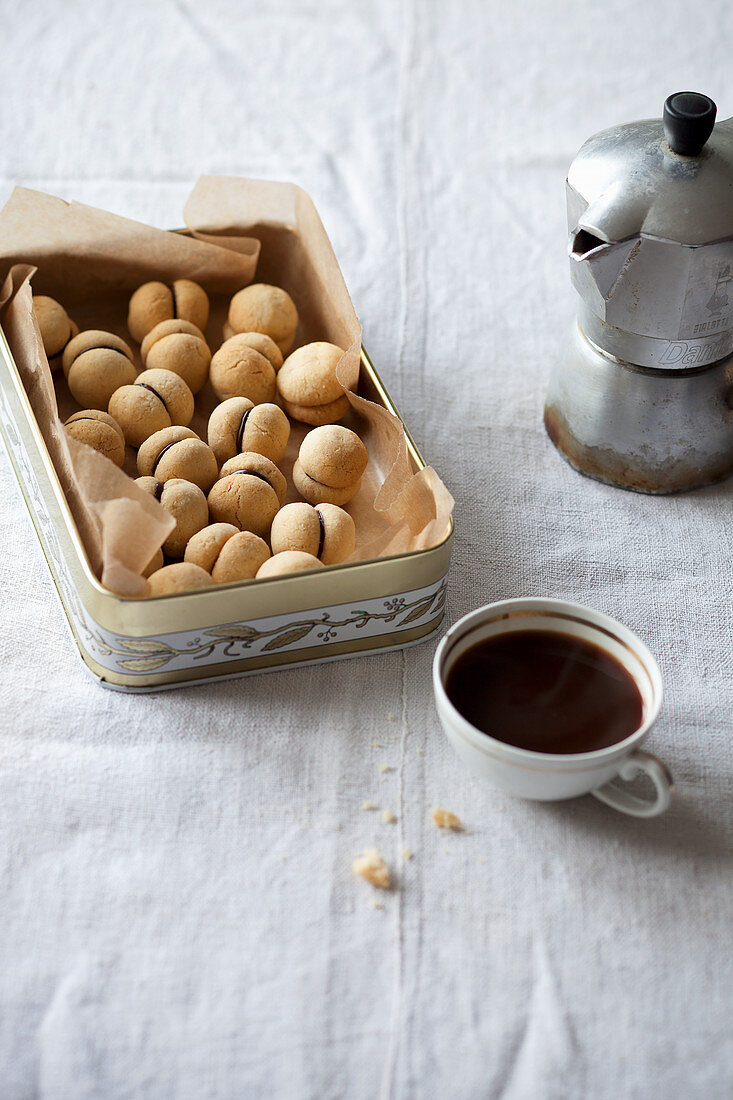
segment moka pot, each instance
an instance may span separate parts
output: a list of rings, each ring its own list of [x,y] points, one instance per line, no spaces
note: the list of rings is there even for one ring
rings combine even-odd
[[[671,493],[708,484],[733,473],[733,119],[715,123],[716,106],[706,95],[683,91],[667,98],[662,119],[635,122],[599,132],[584,144],[567,173],[567,201],[571,279],[581,298],[579,315],[551,378],[544,414],[546,430],[561,454],[580,472],[624,488],[649,493]]]

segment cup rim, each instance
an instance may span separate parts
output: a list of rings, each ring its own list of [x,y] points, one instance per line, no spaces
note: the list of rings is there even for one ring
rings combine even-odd
[[[643,740],[657,717],[661,706],[663,691],[661,671],[655,657],[636,634],[617,620],[583,604],[548,597],[523,597],[494,602],[475,609],[458,619],[442,638],[436,650],[433,661],[433,680],[434,694],[447,709],[458,732],[478,748],[486,749],[487,743],[514,761],[536,767],[543,762],[551,764],[604,763],[612,760]],[[583,624],[607,634],[630,650],[644,666],[652,685],[653,697],[644,720],[639,728],[622,740],[604,748],[575,753],[547,753],[521,748],[494,737],[470,723],[453,704],[445,689],[443,670],[449,652],[458,642],[481,627],[487,621],[495,621],[497,614],[508,619],[520,614],[541,615],[551,613],[553,618],[563,618]]]

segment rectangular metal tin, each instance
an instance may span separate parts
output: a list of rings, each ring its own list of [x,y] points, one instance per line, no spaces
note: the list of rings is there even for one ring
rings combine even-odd
[[[450,519],[441,543],[431,548],[378,559],[348,563],[313,572],[255,582],[243,582],[148,600],[122,598],[103,588],[93,572],[9,348],[0,329],[0,431],[83,661],[104,685],[127,691],[144,691],[378,651],[410,645],[435,633],[443,619],[446,579],[450,561],[453,527]],[[360,392],[401,419],[368,356],[362,348]],[[405,428],[408,451],[416,471],[426,465]]]

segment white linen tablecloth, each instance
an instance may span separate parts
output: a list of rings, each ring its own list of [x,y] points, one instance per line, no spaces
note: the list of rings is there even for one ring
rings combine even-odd
[[[585,137],[616,122],[660,115],[665,96],[688,86],[714,96],[723,118],[733,112],[731,5],[542,3],[325,1],[107,3],[5,2],[2,7],[1,199],[19,182],[163,226],[181,225],[183,200],[201,172],[295,180],[311,192],[331,236],[375,362],[421,448],[458,499],[449,610],[452,619],[490,600],[539,593],[585,602],[626,622],[661,661],[667,698],[648,747],[667,761],[678,785],[672,809],[656,821],[629,820],[588,797],[555,806],[518,801],[468,776],[439,731],[431,694],[431,643],[398,653],[140,697],[105,692],[84,671],[6,458],[0,454],[0,648],[0,1095],[4,1100],[166,1097],[459,1098],[724,1098],[733,1094],[731,922],[733,805],[731,647],[733,482],[672,499],[631,495],[579,477],[555,454],[540,425],[547,377],[575,308],[566,265],[563,178]],[[373,909],[371,888],[348,870],[356,851],[376,843],[393,868],[398,885]],[[467,832],[446,836],[429,819],[435,803],[460,814]],[[396,825],[359,808],[366,798],[396,813]]]

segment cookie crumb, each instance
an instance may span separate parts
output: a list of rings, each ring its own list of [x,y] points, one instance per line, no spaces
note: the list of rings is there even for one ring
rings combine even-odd
[[[365,879],[373,885],[382,889],[390,889],[390,877],[388,868],[377,848],[368,848],[352,862],[352,871]]]
[[[384,905],[383,902],[379,901],[378,898],[372,897],[370,900],[371,907],[380,910],[384,909]]]
[[[436,826],[440,828],[456,831],[463,831],[463,825],[459,817],[451,812],[441,807],[435,807],[432,812],[432,819]]]
[[[393,771],[393,766],[383,762],[380,766],[380,772],[385,773]]]
[[[382,818],[383,822],[387,824],[393,823],[397,820],[394,814],[390,809],[385,809],[382,814]]]
[[[388,721],[393,722],[395,721],[395,716],[393,712],[389,712],[387,716],[388,720]]]
[[[374,740],[372,742],[372,747],[375,748],[382,748],[383,746],[378,741]]]
[[[361,804],[361,809],[365,811],[373,811],[379,808],[377,804],[370,800],[366,800]]]
[[[402,848],[402,855],[404,859],[408,861],[413,859],[413,852],[408,847]]]

